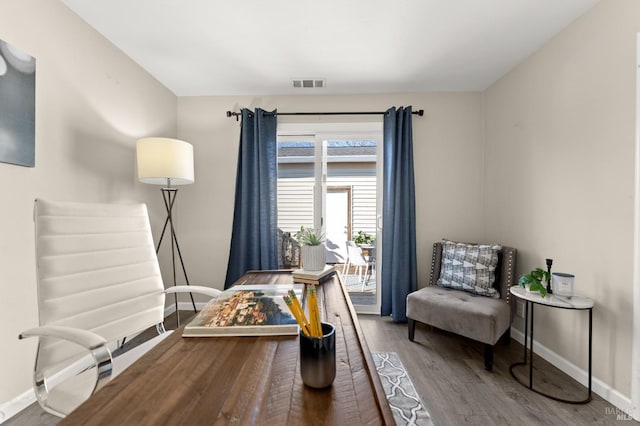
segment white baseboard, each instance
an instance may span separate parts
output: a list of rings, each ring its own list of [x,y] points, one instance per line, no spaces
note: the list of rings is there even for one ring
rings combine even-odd
[[[534,338],[534,353],[538,355],[586,387],[588,386],[588,372],[578,367],[569,361],[538,342]],[[631,413],[633,404],[631,398],[624,395],[599,379],[592,377],[592,392],[598,395],[625,413]],[[520,343],[524,345],[524,334],[520,331],[512,327],[510,336]]]
[[[15,398],[7,402],[0,404],[0,425],[15,415],[26,408],[30,405],[36,402],[36,397],[33,388],[31,388]]]

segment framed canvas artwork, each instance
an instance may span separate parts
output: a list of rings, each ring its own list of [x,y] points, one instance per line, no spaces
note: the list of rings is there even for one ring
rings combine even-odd
[[[0,39],[0,162],[8,163],[31,167],[35,167],[35,79],[36,63],[35,58],[22,50]]]

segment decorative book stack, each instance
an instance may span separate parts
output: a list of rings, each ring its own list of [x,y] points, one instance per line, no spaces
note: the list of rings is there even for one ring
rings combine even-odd
[[[335,274],[335,266],[331,265],[325,265],[324,269],[316,271],[311,271],[303,269],[298,269],[293,271],[292,275],[294,282],[298,283],[311,284],[320,284]]]
[[[304,285],[251,284],[231,287],[209,302],[184,329],[183,337],[226,336],[297,335],[299,328],[297,320],[291,315],[283,298],[292,289],[299,299],[303,300]]]

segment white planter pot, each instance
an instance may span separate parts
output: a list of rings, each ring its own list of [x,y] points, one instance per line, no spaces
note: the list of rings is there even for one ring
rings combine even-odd
[[[323,243],[319,245],[313,246],[305,245],[301,246],[301,253],[302,265],[304,270],[313,271],[318,271],[323,270],[326,264],[326,249]]]

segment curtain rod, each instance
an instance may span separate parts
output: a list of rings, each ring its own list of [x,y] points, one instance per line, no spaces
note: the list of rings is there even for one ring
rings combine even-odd
[[[384,115],[386,111],[382,112],[276,112],[275,115],[281,115],[285,116],[294,115],[302,116],[321,115]],[[240,112],[226,111],[226,117],[235,117],[237,122],[239,120]],[[425,110],[421,109],[416,111],[412,111],[412,114],[417,115],[421,117],[424,116],[424,111]]]

